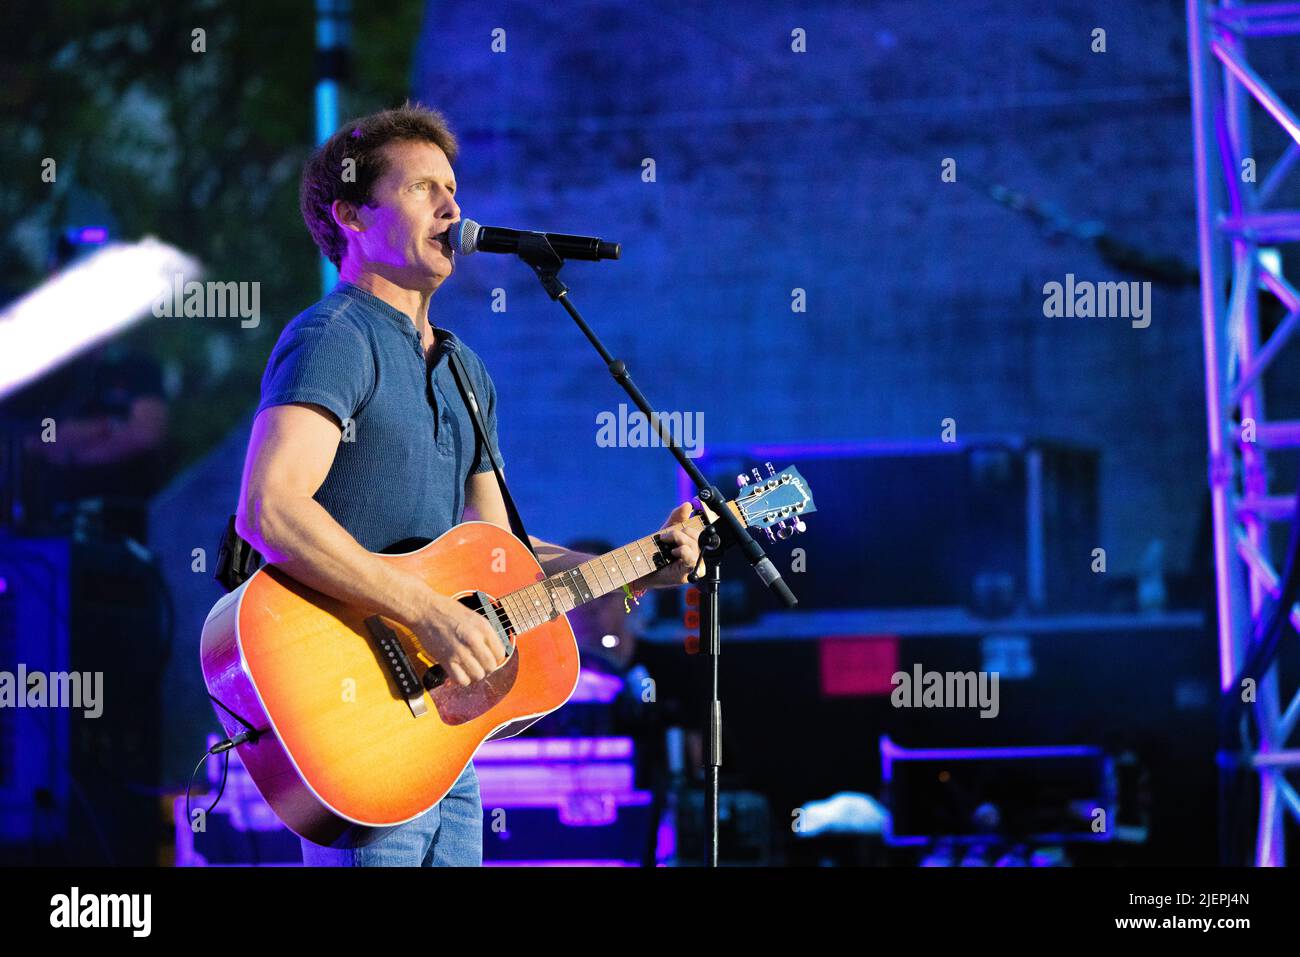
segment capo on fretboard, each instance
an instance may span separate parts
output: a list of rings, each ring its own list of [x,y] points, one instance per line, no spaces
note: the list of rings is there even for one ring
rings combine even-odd
[[[660,538],[659,534],[655,533],[652,537],[656,550],[653,555],[653,560],[656,570],[663,568],[670,564],[675,560],[671,550],[672,546]]]

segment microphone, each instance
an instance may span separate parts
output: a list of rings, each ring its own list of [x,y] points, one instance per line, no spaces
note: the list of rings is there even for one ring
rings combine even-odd
[[[619,243],[609,242],[593,237],[552,233],[541,233],[504,228],[483,226],[470,219],[463,219],[449,227],[446,240],[456,253],[468,255],[477,251],[496,253],[514,253],[518,252],[520,237],[527,235],[543,235],[558,255],[564,259],[595,261],[620,258],[621,248]]]

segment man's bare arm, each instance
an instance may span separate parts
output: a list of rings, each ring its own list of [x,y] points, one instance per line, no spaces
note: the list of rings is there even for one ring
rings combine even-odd
[[[416,596],[424,584],[417,578],[371,555],[313,498],[333,463],[341,434],[331,415],[313,405],[295,404],[270,407],[259,414],[253,426],[244,470],[235,529],[267,559],[299,581],[323,593],[378,612],[405,623],[416,614]]]
[[[264,409],[255,420],[249,444],[236,519],[236,530],[270,562],[303,584],[356,606],[383,614],[411,628],[459,684],[466,685],[489,674],[502,660],[495,635],[485,620],[451,598],[437,594],[418,577],[368,552],[313,498],[330,470],[341,438],[341,427],[326,410],[309,404],[287,404]]]

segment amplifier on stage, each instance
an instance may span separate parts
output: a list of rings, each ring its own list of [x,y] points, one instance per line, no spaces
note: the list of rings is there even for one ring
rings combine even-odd
[[[890,810],[885,831],[886,841],[893,845],[925,844],[939,836],[958,843],[976,843],[996,839],[1043,842],[1112,841],[1119,809],[1112,761],[1100,748],[1085,746],[905,749],[883,736],[880,742],[884,788]]]
[[[484,863],[490,866],[531,865],[639,866],[653,856],[657,822],[651,793],[634,787],[633,741],[629,738],[514,738],[486,742],[473,759],[484,810]],[[237,755],[231,752],[224,796],[210,815],[199,815],[200,827],[187,823],[184,796],[174,798],[175,860],[176,866],[280,866],[301,864],[300,840],[280,822],[259,793]],[[208,761],[208,793],[191,795],[191,811],[207,808],[220,785],[220,758]]]
[[[766,476],[768,466],[796,466],[816,493],[818,512],[808,518],[805,532],[768,549],[800,600],[800,609],[962,607],[991,618],[1019,611],[1067,611],[1097,608],[1099,577],[1091,573],[1088,558],[1098,543],[1098,452],[1061,443],[994,437],[955,442],[860,442],[833,444],[711,447],[696,463],[725,494],[734,494],[739,477]],[[732,623],[771,609],[771,603],[734,549],[725,559],[723,575],[724,614]],[[694,490],[684,483],[679,489],[684,501]]]
[[[635,787],[634,744],[628,737],[565,738],[518,737],[486,742],[474,757],[484,811],[484,863],[489,866],[532,865],[639,866],[654,858],[657,822],[651,793]]]

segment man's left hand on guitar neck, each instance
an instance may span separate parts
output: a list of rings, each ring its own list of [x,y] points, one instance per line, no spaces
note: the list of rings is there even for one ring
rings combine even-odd
[[[670,513],[664,525],[657,533],[661,539],[672,545],[671,551],[676,561],[633,582],[632,587],[640,589],[676,587],[686,583],[689,575],[695,570],[699,560],[698,532],[686,530],[684,523],[688,520],[692,512],[691,503],[683,503]]]

